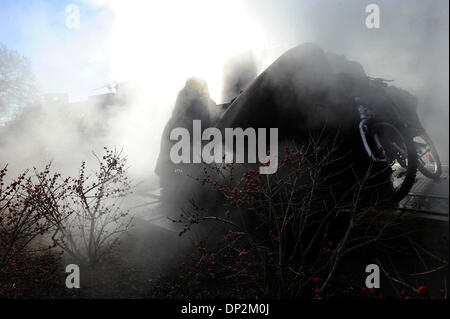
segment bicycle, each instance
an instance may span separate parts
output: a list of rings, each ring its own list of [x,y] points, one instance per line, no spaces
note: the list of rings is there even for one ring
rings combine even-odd
[[[388,99],[392,117],[387,118],[382,116],[369,107],[362,105],[359,98],[355,98],[355,105],[359,113],[360,121],[359,126],[359,130],[364,147],[370,159],[374,162],[379,162],[388,164],[393,172],[390,174],[393,191],[392,202],[398,202],[404,198],[409,192],[415,182],[416,174],[418,170],[424,175],[431,179],[438,180],[441,174],[441,164],[438,152],[426,131],[423,127],[416,127],[401,120],[402,117],[399,109],[393,101]],[[380,87],[386,87],[389,81],[381,78],[368,78]]]

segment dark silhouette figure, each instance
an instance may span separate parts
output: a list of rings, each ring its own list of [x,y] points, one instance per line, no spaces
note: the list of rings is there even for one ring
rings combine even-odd
[[[170,141],[170,134],[173,129],[180,127],[185,128],[190,132],[192,144],[192,128],[193,120],[200,120],[202,128],[206,128],[211,126],[211,122],[209,109],[216,106],[210,97],[207,82],[196,78],[191,78],[186,81],[184,88],[179,92],[172,115],[164,129],[161,141],[161,147],[155,171],[160,178],[160,185],[162,189],[162,194],[163,200],[173,201],[173,195],[179,199],[184,198],[184,194],[188,195],[193,188],[188,186],[192,181],[187,175],[195,176],[201,164],[186,164],[182,163],[178,164],[174,164],[170,158],[170,149],[177,141]]]
[[[237,97],[244,89],[248,87],[251,83],[257,76],[257,69],[254,57],[251,52],[247,52],[229,60],[225,65],[224,70],[223,85],[222,96],[222,100],[226,102],[230,101]]]

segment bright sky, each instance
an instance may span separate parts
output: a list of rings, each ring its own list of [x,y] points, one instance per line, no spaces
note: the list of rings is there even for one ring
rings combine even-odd
[[[426,3],[418,0],[400,1],[380,0],[382,28],[374,31],[364,27],[366,1],[354,0],[340,1],[334,0],[139,0],[0,0],[0,42],[30,58],[42,91],[54,93],[69,93],[72,100],[79,100],[100,92],[93,90],[113,81],[138,80],[144,79],[147,84],[160,88],[158,94],[170,99],[180,88],[187,77],[198,76],[208,81],[213,98],[219,99],[223,64],[228,58],[248,50],[259,51],[276,47],[285,49],[305,41],[315,41],[326,50],[347,55],[351,59],[361,61],[371,75],[396,78],[398,84],[414,89],[422,87],[425,70],[434,75],[433,62],[439,60],[441,56],[435,56],[445,48],[446,43],[423,31],[440,15],[439,21],[444,21],[446,12],[448,34],[448,0],[434,0]],[[72,4],[78,5],[80,16],[80,29],[69,29],[66,24],[66,7]],[[425,57],[421,52],[425,43],[431,42],[433,47]],[[423,64],[424,72],[410,65]],[[430,58],[425,65],[423,58]],[[440,32],[446,28],[438,27]],[[408,72],[421,73],[416,75]]]
[[[293,13],[313,1],[307,0],[301,2],[292,0],[284,1],[282,7],[270,0],[239,0],[216,1],[204,0],[176,1],[172,0],[156,1],[76,0],[72,1],[50,0],[1,0],[0,5],[0,42],[30,58],[42,91],[56,93],[69,93],[72,100],[78,100],[99,92],[93,90],[109,82],[135,79],[150,78],[154,83],[171,82],[176,89],[188,77],[194,75],[208,80],[213,97],[219,95],[222,66],[226,59],[247,50],[260,50],[281,44],[270,36],[270,30],[260,24],[266,13],[277,6],[287,23],[293,19]],[[66,8],[72,4],[78,5],[80,16],[80,29],[69,29],[66,24],[67,17]],[[165,85],[168,91],[172,85]]]
[[[91,95],[93,92],[88,92],[106,81],[108,76],[108,61],[102,57],[98,59],[101,55],[102,46],[107,35],[107,28],[106,21],[98,21],[102,14],[102,10],[82,1],[76,3],[80,9],[82,22],[80,30],[72,30],[66,27],[66,6],[71,2],[51,0],[39,1],[15,0],[3,0],[0,4],[0,42],[24,55],[31,60],[34,72],[38,79],[43,92],[70,93],[71,97],[76,99]]]

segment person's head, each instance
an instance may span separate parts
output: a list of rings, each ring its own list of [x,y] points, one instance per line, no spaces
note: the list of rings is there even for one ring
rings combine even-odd
[[[194,77],[188,78],[185,84],[185,89],[193,93],[200,94],[198,95],[204,96],[208,96],[209,98],[209,90],[207,82],[201,79]]]

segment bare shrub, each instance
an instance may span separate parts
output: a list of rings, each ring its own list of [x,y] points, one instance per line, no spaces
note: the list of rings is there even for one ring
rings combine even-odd
[[[234,281],[236,291],[244,291],[251,296],[321,298],[334,296],[337,290],[332,289],[340,266],[351,253],[372,249],[376,252],[381,248],[408,235],[401,228],[402,223],[401,216],[392,211],[369,206],[363,199],[364,193],[373,191],[372,180],[377,173],[370,164],[364,177],[355,173],[356,184],[338,192],[332,183],[336,180],[337,139],[311,138],[309,144],[299,148],[294,144],[287,144],[277,173],[270,175],[260,175],[258,171],[249,170],[241,175],[236,171],[240,168],[233,163],[204,166],[204,178],[196,178],[202,186],[211,186],[224,199],[212,207],[191,202],[192,209],[183,209],[179,219],[172,222],[182,225],[179,235],[184,235],[195,227],[200,231],[195,236],[205,236],[201,229],[213,229],[214,236],[196,242],[200,258],[182,267],[182,278],[188,282],[188,286],[201,286],[206,281],[222,281],[227,285]],[[196,225],[209,223],[202,228]]]
[[[58,246],[77,260],[96,263],[102,260],[118,242],[119,236],[128,230],[132,220],[129,216],[129,211],[122,208],[123,200],[131,191],[130,181],[127,175],[126,158],[118,151],[105,148],[105,154],[100,158],[94,153],[98,163],[98,169],[91,175],[87,175],[85,161],[81,166],[78,177],[65,179],[61,182],[68,188],[55,185],[43,176],[36,174],[37,181],[42,188],[41,196],[46,199],[39,208],[44,212],[48,212],[46,216],[54,228],[52,238]]]
[[[56,278],[55,274],[58,264],[60,253],[51,250],[56,245],[46,245],[41,242],[52,228],[46,217],[47,213],[39,208],[39,187],[30,187],[31,180],[26,171],[17,178],[9,183],[6,182],[7,167],[0,171],[0,296],[7,297],[20,297],[32,293],[32,290],[47,288],[55,283]],[[41,172],[42,176],[48,176],[48,172]]]

